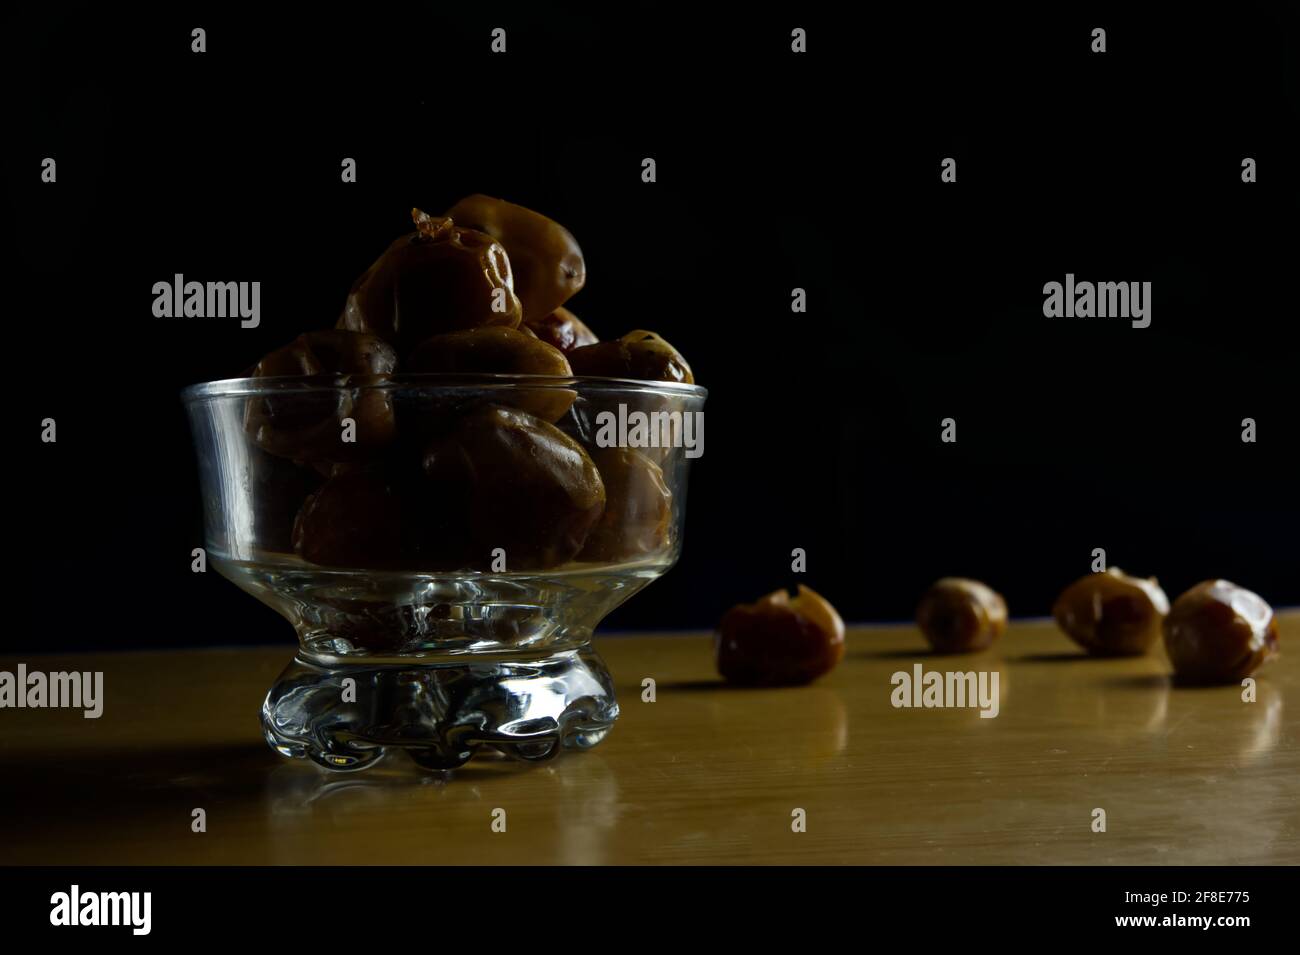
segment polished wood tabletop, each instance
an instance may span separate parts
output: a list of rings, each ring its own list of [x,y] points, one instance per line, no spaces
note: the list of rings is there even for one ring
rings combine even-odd
[[[1188,688],[1171,685],[1164,654],[1115,661],[1086,658],[1048,621],[1016,622],[992,650],[971,656],[932,656],[912,626],[850,628],[845,659],[835,671],[809,687],[736,690],[717,681],[708,634],[611,636],[596,641],[615,678],[623,713],[609,737],[593,750],[535,765],[480,758],[447,775],[420,771],[399,756],[361,774],[338,774],[277,756],[263,742],[256,716],[263,695],[292,653],[291,646],[79,656],[21,656],[0,661],[5,670],[103,670],[105,703],[101,719],[84,719],[80,710],[0,709],[0,776],[3,780],[0,862],[27,864],[416,864],[545,863],[1185,864],[1300,863],[1300,654],[1286,652],[1300,639],[1300,612],[1280,614],[1283,655],[1257,671],[1257,699],[1244,703],[1242,687]],[[935,670],[999,673],[998,716],[981,718],[979,708],[895,708],[893,674]],[[206,813],[206,832],[191,831],[195,808]],[[643,701],[643,679],[655,680],[655,701]]]

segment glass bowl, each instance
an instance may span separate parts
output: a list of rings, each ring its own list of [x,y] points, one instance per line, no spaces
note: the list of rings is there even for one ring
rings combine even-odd
[[[593,630],[610,611],[671,567],[680,553],[689,461],[703,453],[703,387],[616,379],[491,375],[408,375],[230,379],[195,385],[183,391],[198,458],[208,561],[217,571],[288,619],[298,634],[299,650],[265,698],[260,717],[267,741],[277,752],[337,770],[360,770],[397,748],[426,768],[452,769],[484,747],[530,761],[597,744],[619,715],[610,676],[591,644]]]

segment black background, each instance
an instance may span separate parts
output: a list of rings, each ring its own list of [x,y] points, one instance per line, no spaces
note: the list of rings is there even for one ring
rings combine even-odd
[[[1296,486],[1300,185],[1297,27],[1280,14],[1232,6],[1212,17],[1144,18],[1093,6],[1076,14],[876,13],[862,20],[803,4],[760,12],[533,4],[299,10],[281,22],[211,4],[178,14],[42,13],[8,23],[3,44],[12,139],[5,148],[8,370],[18,406],[9,424],[8,571],[15,614],[0,639],[9,650],[289,641],[289,626],[214,574],[191,574],[190,549],[202,543],[196,471],[178,389],[196,381],[230,377],[303,330],[331,326],[351,282],[408,224],[412,205],[439,212],[467,193],[488,192],[537,209],[568,225],[586,252],[589,284],[570,304],[603,337],[651,327],[680,347],[709,391],[705,456],[693,466],[684,555],[675,570],[608,618],[607,629],[710,627],[728,605],[792,583],[791,548],[808,550],[808,582],[852,620],[907,619],[927,582],[945,573],[978,576],[1003,591],[1016,617],[1046,614],[1059,588],[1088,569],[1094,546],[1131,573],[1156,574],[1172,596],[1204,577],[1227,576],[1280,605],[1300,603]],[[1081,280],[1153,282],[1152,325],[1044,318],[1042,286],[1070,272]],[[153,318],[151,285],[178,272],[198,281],[261,281],[263,322]],[[38,422],[57,418],[58,444],[39,444]],[[808,54],[790,53],[791,27],[808,29]],[[491,54],[489,31],[507,28],[508,54]],[[58,159],[58,183],[40,183],[42,157]],[[1092,27],[1108,29],[1108,52],[1090,53]],[[1242,157],[1258,160],[1259,183],[1241,183]],[[790,313],[794,286],[808,290],[808,314]],[[358,160],[358,183],[340,182],[342,157]],[[956,157],[958,182],[940,183],[939,162]],[[958,443],[939,442],[943,417],[957,419]],[[190,52],[192,27],[206,28],[208,53]],[[1258,444],[1239,440],[1246,416],[1258,421]],[[658,182],[640,181],[644,156],[657,159]]]

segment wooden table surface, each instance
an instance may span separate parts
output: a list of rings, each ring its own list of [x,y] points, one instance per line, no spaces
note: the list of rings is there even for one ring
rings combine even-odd
[[[338,775],[272,754],[261,738],[256,715],[262,696],[291,654],[291,647],[4,659],[0,668],[104,670],[106,704],[98,721],[69,710],[0,710],[0,862],[25,864],[930,863],[1238,864],[1300,862],[1300,653],[1285,651],[1300,638],[1300,612],[1281,614],[1283,655],[1258,671],[1258,701],[1243,703],[1241,687],[1194,689],[1170,686],[1164,654],[1129,660],[1088,660],[1047,621],[1015,623],[995,649],[972,657],[933,657],[913,627],[851,628],[845,661],[830,675],[808,688],[736,690],[716,682],[707,634],[615,636],[596,641],[615,677],[623,713],[611,735],[594,750],[534,766],[500,760],[474,761],[447,777],[419,772],[399,757],[361,775]],[[1001,712],[990,720],[973,709],[904,709],[891,706],[891,675],[918,663],[927,669],[999,671]],[[657,701],[641,702],[641,680],[656,679]],[[207,832],[190,831],[195,806],[207,811]],[[1091,831],[1095,808],[1106,810],[1106,832]],[[505,809],[506,832],[492,831],[493,810]],[[796,808],[806,812],[806,832],[791,831]]]

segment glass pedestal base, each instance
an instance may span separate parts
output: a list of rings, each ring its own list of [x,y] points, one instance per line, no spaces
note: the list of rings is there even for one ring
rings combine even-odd
[[[286,757],[307,758],[333,771],[357,771],[373,765],[391,750],[402,749],[422,768],[444,770],[462,765],[484,746],[518,759],[534,761],[550,759],[564,749],[588,749],[603,740],[619,713],[608,669],[590,646],[545,655],[476,657],[473,653],[432,663],[428,659],[323,657],[300,652],[281,674],[262,705],[261,722],[268,745]]]

